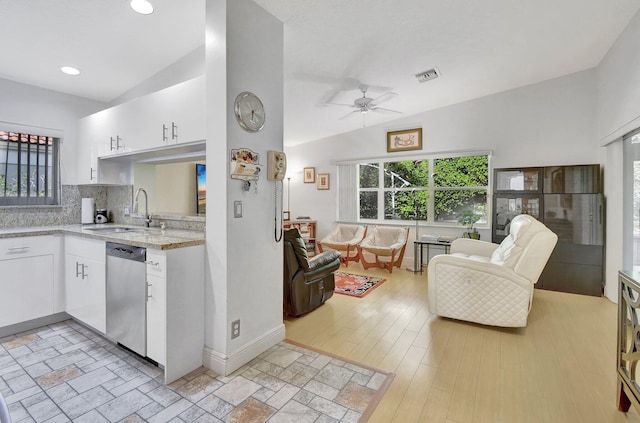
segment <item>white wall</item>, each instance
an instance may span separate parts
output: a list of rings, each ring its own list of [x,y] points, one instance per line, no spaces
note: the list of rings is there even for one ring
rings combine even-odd
[[[376,157],[408,157],[399,153],[386,154],[386,131],[414,127],[423,127],[423,153],[476,149],[493,150],[491,167],[530,166],[605,163],[605,152],[598,146],[595,124],[595,70],[582,72],[408,117],[386,124],[359,129],[349,133],[320,140],[286,149],[289,161],[287,176],[291,177],[291,216],[308,215],[319,221],[318,234],[321,239],[333,226],[336,216],[336,161]],[[302,183],[302,168],[310,166],[316,167],[316,172],[331,172],[331,190],[318,192],[315,185]],[[421,229],[421,233],[460,234],[464,231],[461,227]],[[481,230],[482,239],[490,240],[489,230]],[[413,258],[413,251],[406,251],[406,257]],[[360,120],[354,120],[354,126],[360,125]],[[419,153],[412,150],[411,157]]]
[[[282,321],[282,244],[274,241],[275,182],[267,181],[265,171],[257,184],[253,183],[250,191],[243,191],[243,182],[229,178],[230,150],[234,148],[249,148],[261,156],[260,163],[266,166],[267,150],[283,150],[283,24],[250,0],[207,0],[207,114],[208,118],[207,151],[207,217],[208,277],[205,364],[221,373],[228,373],[284,338],[284,326]],[[236,96],[243,91],[251,91],[260,97],[265,107],[267,119],[263,130],[257,133],[247,133],[236,123],[233,106]],[[241,332],[238,338],[231,340],[230,325],[233,320],[241,320]],[[243,218],[233,218],[233,201],[243,201]],[[220,79],[227,82],[224,87],[219,84]],[[227,16],[226,22],[221,22],[221,16]]]
[[[76,180],[77,127],[79,118],[95,112],[106,107],[104,103],[94,101],[3,79],[0,79],[0,122],[7,122],[15,124],[46,128],[62,131],[64,135],[60,149],[61,183],[68,184]]]
[[[623,265],[623,211],[624,193],[622,188],[624,179],[623,170],[623,151],[621,137],[628,132],[640,126],[640,11],[634,17],[611,48],[599,66],[597,71],[598,115],[598,133],[601,144],[607,145],[607,169],[605,184],[607,219],[606,248],[606,279],[605,296],[617,303],[617,274]]]
[[[603,146],[620,137],[634,129],[640,127],[640,48],[639,44],[640,36],[640,12],[638,12],[621,34],[597,68],[597,102],[598,136]]]
[[[163,69],[133,88],[110,102],[109,107],[117,105],[132,99],[152,93],[189,80],[195,78],[204,74],[205,62],[205,55],[204,38],[203,45],[190,52],[174,63]]]

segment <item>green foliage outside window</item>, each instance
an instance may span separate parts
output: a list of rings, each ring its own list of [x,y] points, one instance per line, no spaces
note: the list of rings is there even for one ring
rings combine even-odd
[[[419,221],[428,219],[428,197],[430,192],[434,197],[433,219],[437,222],[456,222],[458,215],[467,209],[479,214],[486,220],[488,175],[488,156],[468,156],[427,160],[408,160],[393,162],[384,162],[383,167],[383,187],[380,187],[380,162],[374,162],[359,165],[359,181],[360,218],[369,219],[378,219],[378,192],[383,191],[384,220],[416,220],[416,208]],[[433,187],[430,187],[430,162],[433,162]],[[476,186],[480,189],[471,189]]]

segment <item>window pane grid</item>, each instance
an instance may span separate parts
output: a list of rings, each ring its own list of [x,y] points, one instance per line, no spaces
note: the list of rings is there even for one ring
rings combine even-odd
[[[5,131],[0,131],[0,205],[46,205],[57,204],[58,193],[56,180],[57,170],[53,168],[57,157],[57,142],[53,137]]]
[[[487,199],[489,175],[488,155],[460,156],[447,158],[435,157],[393,162],[385,160],[371,161],[357,165],[360,178],[357,191],[359,218],[376,221],[410,221],[421,220],[433,224],[457,224],[457,218],[466,210],[481,215],[480,224],[487,223],[488,204]],[[363,177],[367,180],[363,184]]]

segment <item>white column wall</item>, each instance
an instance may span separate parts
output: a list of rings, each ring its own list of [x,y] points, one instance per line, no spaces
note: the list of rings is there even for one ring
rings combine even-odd
[[[282,243],[274,240],[275,187],[282,189],[281,183],[266,180],[267,150],[283,151],[283,24],[250,0],[207,0],[207,114],[208,118],[207,147],[207,238],[209,265],[208,280],[205,364],[217,371],[226,374],[234,370],[284,338],[284,326],[282,320]],[[265,106],[266,118],[264,129],[256,133],[248,133],[237,124],[234,113],[234,102],[237,94],[248,90],[259,96]],[[242,181],[231,179],[229,175],[230,149],[248,148],[258,153],[264,168],[259,180],[246,192]],[[241,329],[239,338],[231,339],[231,321],[240,320]],[[233,209],[235,201],[242,201],[243,218],[234,218]],[[219,80],[227,81],[225,87],[221,87]],[[222,24],[220,14],[226,17],[226,22]],[[226,28],[223,34],[220,28],[223,24]],[[222,57],[223,43],[227,46]]]

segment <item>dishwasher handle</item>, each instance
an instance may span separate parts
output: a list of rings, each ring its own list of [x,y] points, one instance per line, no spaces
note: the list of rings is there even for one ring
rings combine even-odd
[[[130,246],[130,245],[107,242],[106,245],[106,256],[112,256],[124,259],[136,261],[145,263],[146,257],[146,248],[140,247]]]

